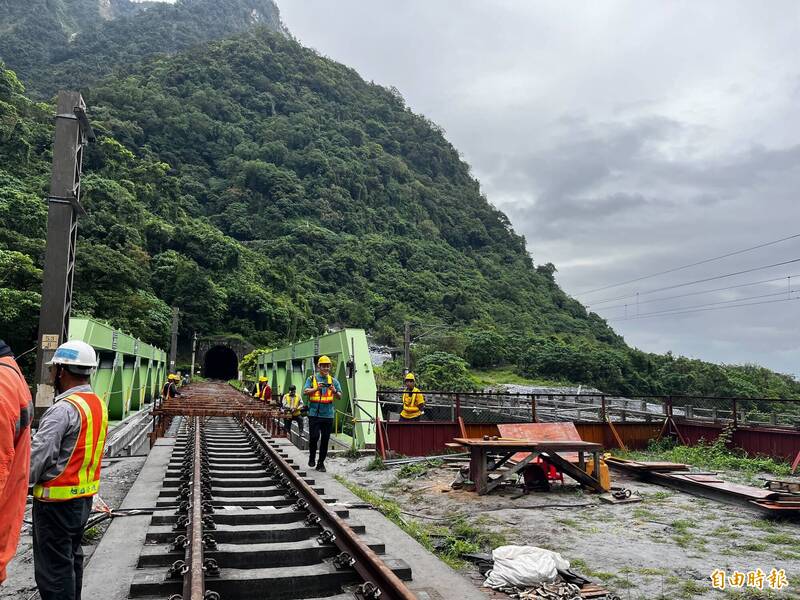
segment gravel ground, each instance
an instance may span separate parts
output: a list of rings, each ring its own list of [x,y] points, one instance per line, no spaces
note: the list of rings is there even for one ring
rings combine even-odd
[[[34,579],[31,528],[29,524],[23,523],[21,536],[16,555],[8,567],[8,579],[0,588],[0,600],[33,600],[38,597]],[[146,459],[145,455],[127,458],[113,459],[103,462],[100,491],[99,495],[112,509],[119,507],[136,478]],[[97,526],[84,548],[88,561],[108,523]],[[25,520],[31,522],[31,508],[30,503],[26,510]]]
[[[458,514],[504,535],[508,543],[538,546],[559,552],[571,562],[573,570],[603,585],[625,600],[661,598],[800,598],[800,523],[763,519],[759,513],[742,507],[718,503],[659,486],[643,483],[612,472],[613,484],[627,487],[644,499],[639,503],[616,505],[603,504],[593,495],[584,493],[567,478],[567,485],[554,484],[550,493],[534,493],[516,498],[519,490],[507,489],[481,497],[471,492],[449,488],[456,471],[445,467],[432,468],[420,477],[398,478],[399,467],[378,471],[367,471],[368,458],[351,461],[338,457],[330,460],[329,470],[401,504],[410,513],[425,517],[439,517]],[[720,592],[711,588],[709,575],[716,569],[744,572],[760,569],[768,574],[773,567],[784,570],[791,584],[778,593],[772,591],[743,594],[740,590]],[[463,574],[480,585],[483,579],[473,567],[467,567]]]

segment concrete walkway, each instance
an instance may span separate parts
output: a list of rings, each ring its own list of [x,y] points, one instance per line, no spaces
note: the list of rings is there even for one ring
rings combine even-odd
[[[103,536],[85,570],[83,582],[83,597],[107,600],[125,600],[128,596],[138,560],[151,519],[151,515],[138,515],[115,518]],[[160,438],[152,449],[137,479],[119,508],[154,508],[171,455],[175,438]]]

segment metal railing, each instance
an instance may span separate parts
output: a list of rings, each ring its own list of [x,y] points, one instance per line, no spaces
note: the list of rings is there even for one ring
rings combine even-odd
[[[622,396],[594,393],[579,394],[484,392],[462,392],[422,391],[426,399],[424,419],[432,421],[456,421],[460,417],[466,423],[484,424],[499,423],[571,421],[575,422],[658,423],[669,417],[680,420],[712,424],[796,429],[800,428],[800,399],[779,399],[687,396]],[[377,394],[382,419],[391,420],[402,408],[402,390],[379,390]]]

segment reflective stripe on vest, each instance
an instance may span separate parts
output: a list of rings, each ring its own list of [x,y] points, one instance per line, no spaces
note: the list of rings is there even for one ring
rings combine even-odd
[[[104,450],[108,418],[107,407],[99,397],[92,393],[77,393],[64,398],[77,409],[81,418],[81,427],[73,450],[65,469],[52,480],[36,484],[33,489],[33,497],[45,500],[60,501],[95,495],[99,489],[102,455]]]
[[[299,416],[301,413],[301,399],[299,395],[292,396],[288,393],[284,395],[282,403],[286,409],[291,411],[292,416]]]
[[[419,402],[422,396],[418,388],[414,387],[411,392],[404,392],[402,397],[403,403],[403,407],[401,412],[401,416],[407,418],[415,418],[423,414],[419,407]]]
[[[310,402],[325,404],[333,403],[334,399],[334,389],[332,377],[328,374],[327,379],[328,386],[324,394],[321,392],[315,374],[312,377],[312,388],[314,390],[310,396]]]

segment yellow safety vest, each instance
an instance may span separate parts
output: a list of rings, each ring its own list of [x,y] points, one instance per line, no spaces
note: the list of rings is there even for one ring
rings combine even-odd
[[[283,407],[288,407],[293,417],[298,417],[301,413],[302,400],[299,394],[295,394],[295,396],[292,396],[288,393],[283,396]]]
[[[424,396],[416,386],[409,392],[404,392],[402,397],[403,403],[403,408],[400,415],[405,418],[415,418],[420,417],[423,413],[420,407],[424,404]]]

